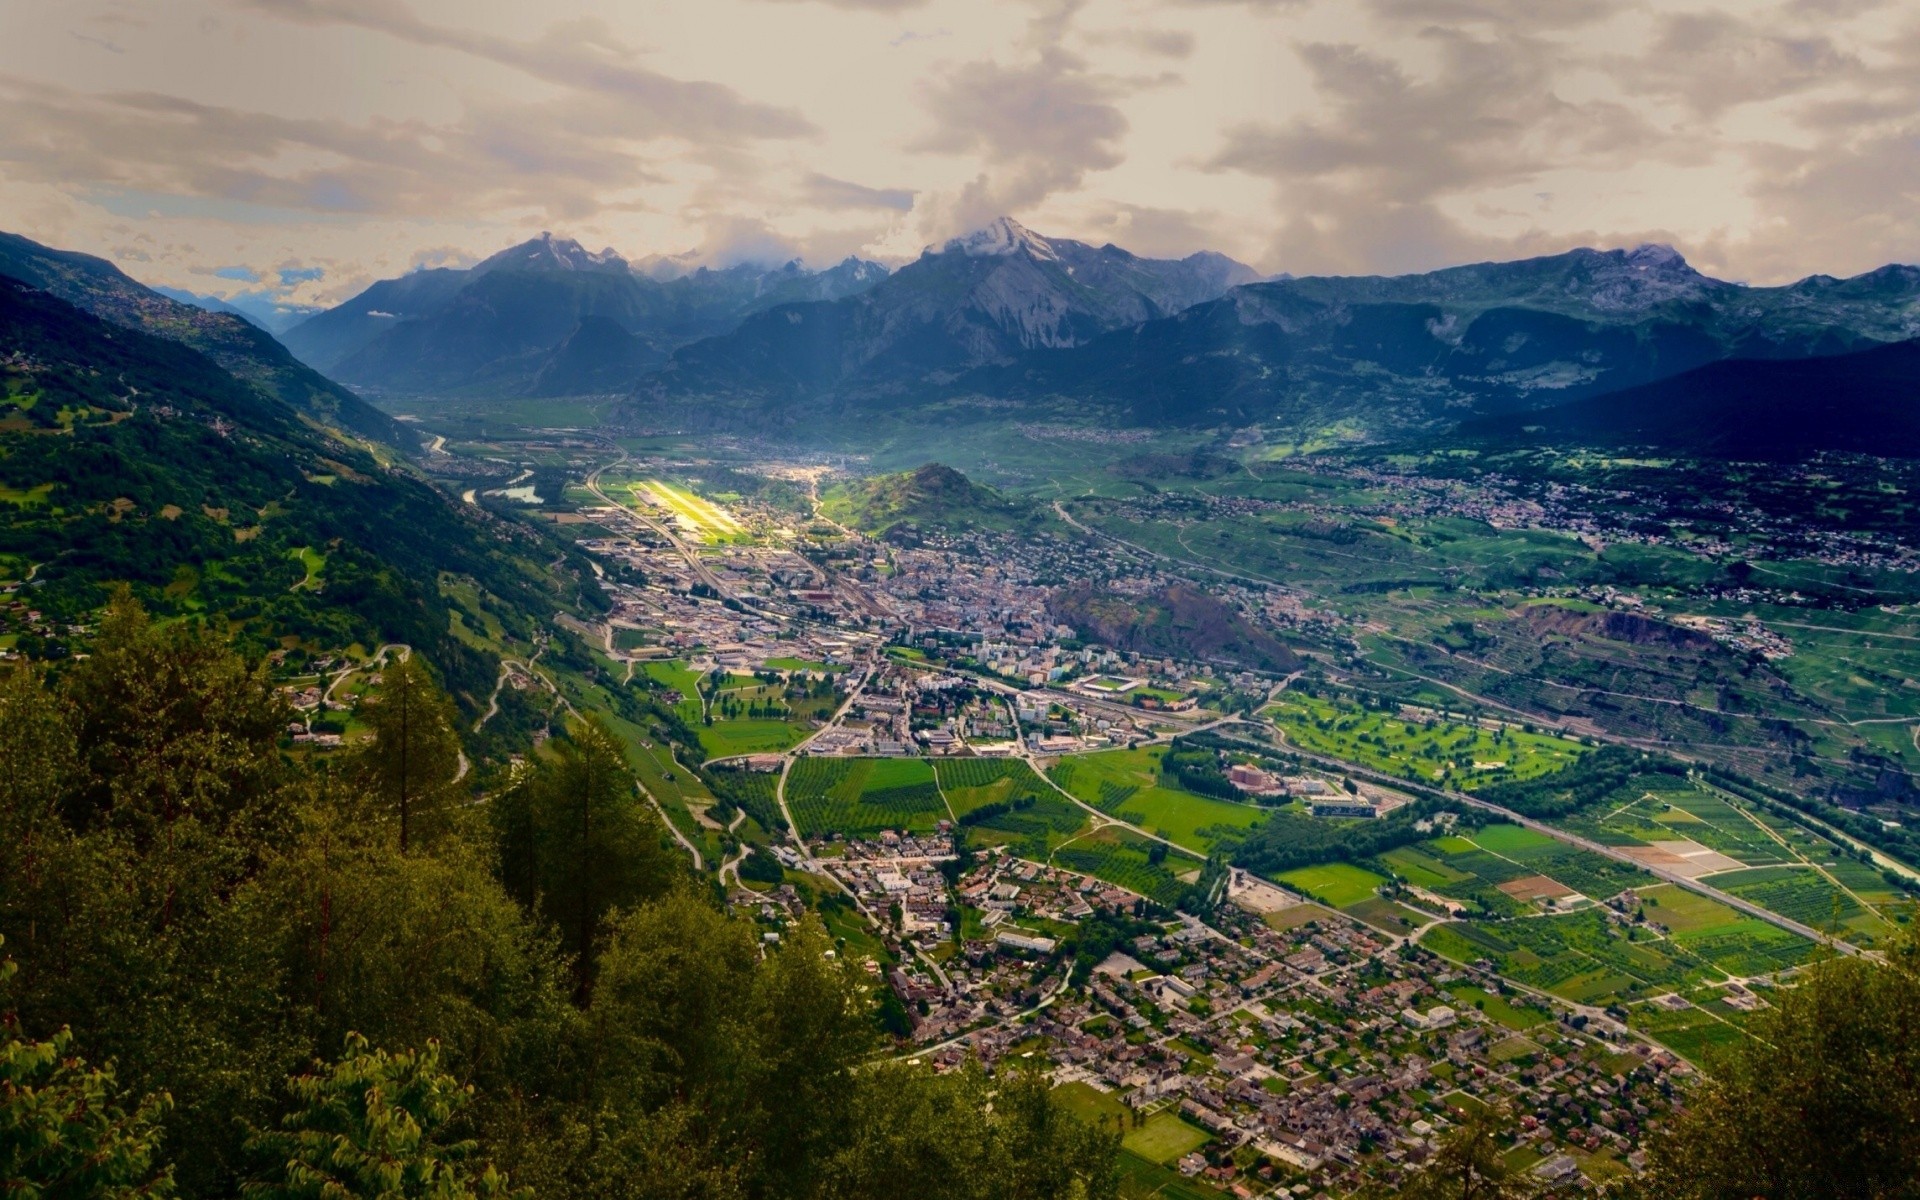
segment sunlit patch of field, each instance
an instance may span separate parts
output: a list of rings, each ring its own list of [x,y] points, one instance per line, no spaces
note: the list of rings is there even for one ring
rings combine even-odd
[[[658,480],[646,480],[634,485],[635,493],[670,513],[679,525],[688,532],[703,539],[716,539],[734,536],[744,532],[744,527],[721,507],[683,488]]]

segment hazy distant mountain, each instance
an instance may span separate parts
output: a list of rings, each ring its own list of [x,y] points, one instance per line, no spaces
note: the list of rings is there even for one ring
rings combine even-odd
[[[377,283],[357,296],[288,330],[284,341],[306,361],[357,386],[400,392],[470,391],[552,395],[577,390],[625,391],[644,371],[660,366],[677,346],[733,328],[754,311],[794,301],[835,299],[866,288],[886,276],[885,267],[852,258],[826,271],[810,271],[795,263],[670,272],[666,279],[641,272],[612,250],[588,252],[575,241],[544,234],[465,269],[432,269]]]
[[[237,314],[210,311],[163,295],[136,282],[107,260],[75,252],[54,250],[17,235],[0,233],[0,275],[10,276],[45,291],[112,324],[132,328],[187,345],[207,355],[227,371],[320,422],[395,445],[415,446],[418,436],[350,392],[294,358],[272,335]]]
[[[228,314],[240,317],[270,333],[277,335],[323,310],[316,307],[283,304],[259,293],[237,295],[229,299],[160,285],[148,285],[154,291],[164,296],[211,312]]]
[[[889,395],[930,384],[945,385],[972,367],[1010,361],[1022,353],[1082,346],[1106,332],[1169,316],[1260,277],[1250,268],[1210,251],[1179,260],[1143,259],[1112,245],[1095,248],[1075,241],[1043,238],[1005,217],[982,230],[928,251],[883,282],[842,300],[774,307],[745,321],[737,331],[679,349],[665,369],[642,385],[642,404],[686,405],[708,397],[759,402]]]
[[[1535,412],[1482,419],[1463,424],[1459,433],[1468,440],[1507,443],[1646,447],[1660,452],[1767,461],[1794,460],[1823,450],[1893,457],[1920,457],[1920,339],[1848,354],[1792,360],[1746,359],[1714,363],[1668,379]]]
[[[1120,330],[1064,352],[1026,354],[1011,363],[974,372],[956,383],[949,396],[1101,406],[1140,424],[1236,425],[1263,419],[1306,428],[1338,425],[1358,431],[1443,422],[1466,412],[1490,413],[1542,407],[1649,382],[1733,357],[1795,358],[1838,353],[1920,335],[1920,269],[1893,265],[1847,281],[1818,276],[1785,287],[1748,288],[1702,276],[1667,246],[1644,246],[1631,251],[1582,250],[1524,261],[1466,266],[1413,276],[1305,278],[1249,284],[1174,316]]]

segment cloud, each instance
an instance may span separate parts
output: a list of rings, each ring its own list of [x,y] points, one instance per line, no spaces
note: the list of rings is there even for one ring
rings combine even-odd
[[[1697,115],[1714,115],[1737,105],[1788,96],[1863,73],[1865,64],[1854,54],[1841,50],[1829,37],[1807,30],[1786,29],[1741,19],[1722,11],[1670,14],[1660,19],[1658,35],[1645,51],[1612,63],[1614,74],[1633,92],[1682,100]]]
[[[1090,31],[1082,35],[1087,44],[1098,46],[1119,45],[1150,55],[1178,59],[1189,58],[1194,51],[1196,40],[1192,33],[1182,30],[1169,30],[1140,28]]]
[[[855,11],[888,12],[898,12],[923,7],[928,0],[761,0],[768,3],[820,3],[830,7]]]
[[[243,266],[229,266],[213,269],[210,274],[220,279],[254,284],[261,282],[261,275],[251,268]]]
[[[1355,45],[1307,44],[1297,50],[1322,103],[1321,111],[1281,123],[1245,124],[1232,129],[1205,165],[1214,170],[1243,172],[1274,180],[1284,218],[1272,254],[1285,269],[1365,269],[1377,264],[1406,268],[1436,266],[1484,244],[1438,207],[1450,197],[1519,184],[1568,161],[1592,165],[1632,161],[1663,138],[1630,108],[1610,100],[1567,101],[1556,88],[1559,53],[1554,44],[1519,33],[1483,35],[1435,26],[1418,35],[1435,66],[1419,77],[1398,61]]]
[[[914,208],[915,192],[900,188],[874,188],[816,173],[809,173],[802,182],[802,198],[810,206],[825,209],[884,209],[905,212]]]
[[[623,45],[600,19],[582,18],[553,25],[535,42],[519,42],[474,31],[433,24],[417,18],[400,0],[233,0],[244,7],[301,24],[352,26],[380,32],[420,46],[454,50],[518,70],[547,83],[601,97],[603,124],[620,126],[628,136],[726,140],[799,137],[816,131],[809,121],[793,110],[744,100],[731,89],[715,83],[674,79],[637,64],[634,51]],[[607,119],[617,110],[624,120]]]
[[[923,102],[933,120],[933,128],[909,147],[917,151],[974,157],[984,168],[956,194],[941,196],[928,205],[927,235],[936,239],[983,225],[997,217],[1028,209],[1056,193],[1077,190],[1089,173],[1118,166],[1124,159],[1123,143],[1130,126],[1116,103],[1140,84],[1092,71],[1084,58],[1061,47],[1083,0],[1042,0],[1024,38],[1028,53],[1012,66],[992,59],[963,63],[923,88]]]

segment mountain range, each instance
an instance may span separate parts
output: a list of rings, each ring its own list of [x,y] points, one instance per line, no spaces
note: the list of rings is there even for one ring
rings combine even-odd
[[[1476,264],[1410,276],[1255,279],[1251,270],[1210,254],[1172,262],[1136,258],[1122,250],[1042,238],[1004,220],[984,232],[928,252],[875,288],[837,301],[776,307],[749,319],[732,333],[690,344],[640,384],[627,413],[637,424],[688,425],[746,422],[786,426],[886,414],[956,422],[1023,412],[1133,426],[1232,427],[1265,423],[1305,433],[1331,428],[1355,437],[1444,428],[1458,419],[1550,407],[1675,376],[1721,360],[1825,357],[1920,336],[1920,268],[1893,265],[1846,280],[1819,275],[1782,287],[1749,287],[1705,277],[1668,246],[1576,251],[1515,262]]]
[[[1742,359],[1718,362],[1663,380],[1528,413],[1504,415],[1464,422],[1458,432],[1466,440],[1499,443],[1654,447],[1664,452],[1749,461],[1793,461],[1823,451],[1907,458],[1920,457],[1920,338],[1847,354],[1799,359]]]
[[[1101,409],[1129,424],[1211,426],[1266,422],[1301,430],[1343,425],[1366,433],[1439,426],[1464,416],[1548,407],[1669,377],[1724,359],[1822,356],[1920,336],[1920,269],[1893,265],[1846,281],[1819,276],[1778,288],[1745,287],[1704,277],[1666,246],[1644,246],[1628,251],[1581,250],[1523,261],[1465,266],[1414,276],[1303,278],[1246,285],[1174,316],[1119,330],[1060,354],[1032,354],[957,380],[956,395]]]
[[[640,386],[637,408],[700,413],[716,402],[791,418],[793,405],[823,402],[838,408],[866,401],[894,407],[945,392],[969,370],[1083,346],[1107,333],[1169,317],[1260,278],[1250,267],[1206,251],[1176,261],[1142,258],[1111,244],[1096,248],[1073,240],[1043,238],[1006,217],[981,230],[932,249],[869,289],[839,299],[775,306],[750,318],[732,333],[685,346]]]
[[[411,447],[418,441],[412,432],[347,389],[294,358],[282,344],[264,330],[237,314],[214,312],[163,295],[136,282],[108,260],[76,252],[53,249],[16,235],[0,232],[0,275],[31,285],[117,326],[140,331],[193,347],[266,396],[284,403],[320,424],[390,446]]]
[[[391,393],[479,392],[514,395],[557,395],[626,390],[679,346],[729,331],[761,309],[797,301],[835,299],[865,289],[887,276],[883,265],[851,258],[825,271],[809,271],[794,261],[775,267],[748,265],[674,273],[633,266],[614,251],[588,252],[576,241],[544,234],[463,269],[433,268],[376,283],[348,301],[299,323],[282,335],[287,346],[306,363],[356,387]]]
[[[547,613],[590,585],[583,567],[555,571],[567,553],[536,529],[456,502],[379,448],[337,433],[189,344],[107,320],[15,277],[0,277],[0,565],[38,608],[63,623],[80,622],[104,600],[107,586],[124,583],[158,615],[221,616],[263,642],[291,635],[326,645],[405,643],[427,654],[467,706],[480,705],[495,679],[496,664],[451,634],[458,625],[440,583],[449,576],[467,579],[497,599],[500,614]]]

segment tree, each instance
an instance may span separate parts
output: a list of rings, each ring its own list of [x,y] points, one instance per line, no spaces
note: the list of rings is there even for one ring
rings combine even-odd
[[[469,1101],[472,1091],[441,1070],[438,1042],[393,1054],[371,1048],[364,1036],[349,1034],[343,1057],[331,1066],[316,1063],[312,1073],[289,1079],[288,1088],[298,1106],[284,1117],[278,1130],[258,1132],[249,1145],[271,1165],[245,1191],[258,1200],[398,1200],[415,1197],[442,1200],[531,1199],[531,1192],[514,1192],[490,1163],[475,1171],[476,1143],[447,1139],[444,1130],[450,1118]]]
[[[1678,1200],[1812,1200],[1816,1197],[1902,1198],[1920,1196],[1920,1001],[1920,932],[1909,925],[1884,948],[1884,962],[1838,956],[1816,964],[1798,986],[1775,990],[1772,1007],[1754,1017],[1748,1038],[1710,1060],[1708,1076],[1670,1127],[1651,1141],[1648,1194]]]
[[[126,1110],[113,1068],[94,1068],[71,1053],[72,1031],[63,1029],[46,1042],[25,1039],[14,1016],[0,1017],[0,1194],[12,1200],[130,1200],[168,1197],[174,1193],[173,1168],[158,1162],[161,1117],[172,1102],[163,1094],[148,1096]],[[11,960],[0,961],[0,985],[6,985],[18,969]]]
[[[677,871],[671,855],[661,844],[662,830],[653,812],[639,801],[622,745],[596,716],[574,721],[566,737],[550,742],[551,751],[493,807],[502,871],[511,889],[557,929],[575,960],[576,999],[584,1005],[591,988],[595,945],[607,913],[663,894]]]
[[[446,813],[460,769],[461,752],[453,707],[418,657],[410,654],[384,668],[378,693],[362,707],[362,715],[376,735],[360,753],[360,766],[377,797],[397,817],[399,845],[404,853],[413,839],[422,835],[429,839],[443,832]]]

